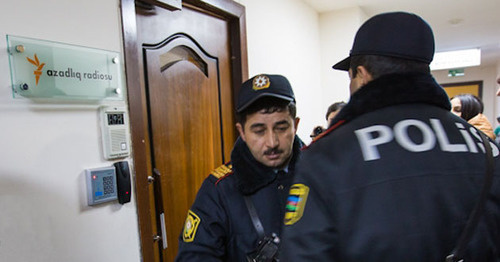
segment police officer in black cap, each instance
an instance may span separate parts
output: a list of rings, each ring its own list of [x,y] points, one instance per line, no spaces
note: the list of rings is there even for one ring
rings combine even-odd
[[[429,65],[434,55],[434,38],[430,26],[418,15],[402,12],[392,12],[373,16],[358,29],[349,57],[333,66],[334,69],[349,71],[351,99],[333,120],[328,131],[303,151],[289,196],[285,216],[281,259],[286,262],[303,261],[381,261],[385,262],[438,261],[457,261],[462,258],[466,261],[500,261],[500,173],[499,148],[487,137],[484,143],[479,131],[450,112],[449,98],[430,74]],[[471,213],[478,203],[484,204],[476,225],[465,231]],[[472,234],[462,249],[455,249],[462,233],[468,231]],[[487,166],[494,169],[493,176],[486,175]],[[492,165],[487,165],[486,159],[491,159]],[[488,144],[493,150],[484,150]],[[489,151],[493,157],[487,158]]]
[[[286,78],[280,75],[262,74],[244,82],[240,90],[237,105],[237,129],[240,135],[233,148],[230,162],[217,168],[204,181],[192,206],[188,212],[184,228],[179,240],[179,250],[176,261],[202,262],[219,261],[237,262],[246,261],[277,261],[279,240],[285,207],[285,203],[292,180],[295,164],[299,156],[303,142],[295,135],[299,120],[296,116],[295,97],[289,82]]]

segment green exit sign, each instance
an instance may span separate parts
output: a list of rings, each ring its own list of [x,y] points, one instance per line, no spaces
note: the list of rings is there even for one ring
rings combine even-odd
[[[461,69],[452,69],[448,71],[448,77],[464,76],[464,70],[463,68]]]

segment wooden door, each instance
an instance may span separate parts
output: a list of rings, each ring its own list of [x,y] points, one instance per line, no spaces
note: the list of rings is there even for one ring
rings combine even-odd
[[[122,0],[122,12],[124,31],[128,92],[132,130],[132,140],[135,171],[136,195],[140,222],[142,252],[144,261],[173,261],[177,252],[178,240],[188,209],[193,202],[202,182],[212,170],[230,159],[230,152],[237,135],[234,125],[234,98],[242,81],[247,78],[243,7],[231,1],[222,0],[212,1],[183,1],[181,11],[163,1],[143,1]]]

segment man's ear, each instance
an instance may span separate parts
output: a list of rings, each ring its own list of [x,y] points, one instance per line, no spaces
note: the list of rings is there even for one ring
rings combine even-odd
[[[298,127],[300,120],[299,116],[298,118],[297,116],[294,121],[295,132],[297,132]]]
[[[246,139],[243,127],[240,123],[236,123],[236,127],[242,140],[246,142]]]
[[[356,71],[357,69],[357,75],[359,75],[361,81],[361,85],[363,86],[367,84],[369,82],[373,80],[372,76],[367,70],[364,66],[360,65],[362,66],[357,66]]]

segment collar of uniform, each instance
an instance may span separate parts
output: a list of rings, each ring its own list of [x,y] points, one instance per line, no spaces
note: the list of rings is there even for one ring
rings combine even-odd
[[[288,165],[284,168],[282,169],[273,169],[273,171],[277,174],[281,171],[285,172],[283,173],[287,173],[289,172]]]
[[[330,128],[341,121],[347,122],[365,113],[371,112],[375,110],[398,104],[423,103],[440,107],[448,111],[451,109],[449,98],[444,90],[435,80],[430,74],[416,73],[408,73],[404,74],[392,74],[384,75],[368,83],[352,95],[349,101],[336,116],[331,123]]]
[[[237,187],[245,196],[253,193],[273,182],[276,178],[277,174],[273,169],[266,166],[255,160],[248,147],[244,141],[240,138],[238,138],[231,154],[231,161],[233,165],[234,175],[237,180]],[[303,146],[303,142],[295,135],[292,157],[290,161],[287,172],[293,172],[294,166],[300,153],[300,148]]]

